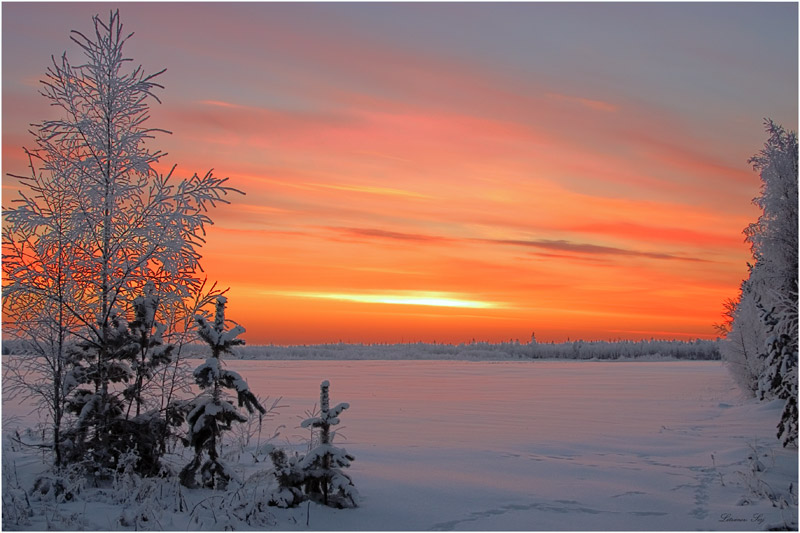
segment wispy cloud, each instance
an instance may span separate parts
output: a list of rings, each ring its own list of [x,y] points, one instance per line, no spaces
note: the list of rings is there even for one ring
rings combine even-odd
[[[408,198],[423,199],[428,199],[432,197],[411,191],[387,187],[363,185],[331,184],[315,183],[307,184],[313,187],[337,190],[341,191],[361,193],[376,195],[393,196]]]
[[[440,236],[414,233],[390,231],[373,228],[330,227],[329,229],[351,236],[414,242],[423,243],[442,243],[452,241],[452,239]]]
[[[711,246],[740,246],[744,238],[740,235],[729,233],[718,233],[693,229],[656,226],[620,221],[577,225],[569,227],[570,231],[631,239],[654,242],[665,242],[706,247]]]
[[[590,254],[622,256],[631,256],[655,259],[676,260],[695,262],[708,262],[707,260],[699,258],[672,254],[634,250],[593,244],[589,243],[577,243],[564,240],[551,240],[547,239],[533,240],[499,239],[480,239],[481,242],[539,248],[584,254]]]
[[[574,103],[578,104],[581,106],[597,111],[610,112],[614,112],[618,110],[618,106],[608,102],[600,100],[573,96],[557,93],[547,93],[545,97],[558,101]]]
[[[653,259],[674,260],[696,262],[708,262],[708,260],[679,254],[646,251],[564,240],[538,239],[509,239],[461,238],[454,238],[436,235],[390,231],[373,228],[362,228],[332,227],[331,229],[347,235],[369,238],[437,244],[458,242],[467,243],[479,243],[491,245],[509,245],[536,248],[585,255],[627,256]],[[571,256],[554,254],[553,258],[567,258]]]

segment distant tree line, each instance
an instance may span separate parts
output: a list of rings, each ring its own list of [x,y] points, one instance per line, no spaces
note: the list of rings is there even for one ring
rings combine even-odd
[[[682,360],[717,360],[721,358],[716,341],[712,340],[697,339],[692,341],[664,340],[650,339],[637,341],[624,340],[620,341],[585,341],[581,340],[563,343],[537,343],[532,345],[534,358],[561,358],[606,360],[643,358],[654,355]]]
[[[717,360],[721,358],[717,341],[700,339],[688,341],[650,339],[638,341],[625,340],[617,341],[587,341],[581,340],[558,343],[532,343],[523,344],[518,341],[495,343],[474,341],[469,343],[454,344],[432,343],[380,344],[354,344],[342,343],[296,346],[255,345],[246,347],[238,351],[237,356],[248,359],[357,359],[361,360],[378,359],[412,359],[532,360],[549,359],[582,360],[656,359],[667,358],[682,360]]]

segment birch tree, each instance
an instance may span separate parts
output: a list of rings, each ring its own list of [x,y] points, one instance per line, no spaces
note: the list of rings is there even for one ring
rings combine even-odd
[[[5,329],[29,337],[41,337],[43,331],[35,322],[44,320],[52,332],[46,352],[54,365],[48,375],[54,390],[67,371],[63,367],[67,344],[78,343],[96,353],[98,374],[93,381],[92,402],[93,438],[100,447],[115,415],[114,398],[126,384],[116,385],[108,370],[114,357],[115,319],[133,315],[133,303],[147,285],[158,306],[154,311],[163,323],[184,300],[198,299],[201,250],[206,225],[212,223],[207,211],[235,190],[209,172],[183,179],[174,178],[175,167],[163,175],[154,166],[167,154],[147,147],[157,133],[169,132],[147,126],[150,102],[161,103],[155,92],[163,87],[156,82],[163,70],[150,75],[132,64],[122,49],[133,34],[125,33],[117,10],[104,19],[93,17],[93,33],[72,32],[71,38],[84,56],[76,66],[64,54],[59,58],[53,57],[42,84],[41,94],[61,116],[31,126],[35,147],[26,151],[30,159],[30,176],[20,179],[20,196],[4,210],[3,255]]]
[[[70,215],[75,207],[68,174],[38,172],[34,164],[34,155],[28,152],[31,175],[18,177],[29,193],[21,195],[18,208],[5,210],[3,232],[3,272],[6,283],[3,289],[4,319],[4,337],[17,339],[27,355],[6,360],[5,393],[9,396],[31,401],[47,413],[55,466],[62,464],[61,436],[66,400],[63,384],[67,370],[66,352],[75,331],[81,324],[81,305],[79,289],[73,281],[76,274],[74,258],[75,248],[69,240]]]

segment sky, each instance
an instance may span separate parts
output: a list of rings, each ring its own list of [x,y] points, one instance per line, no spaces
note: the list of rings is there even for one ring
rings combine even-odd
[[[22,146],[32,146],[28,124],[54,117],[38,88],[52,55],[82,59],[68,31],[92,32],[91,16],[119,7],[124,28],[135,33],[126,46],[127,56],[150,73],[166,68],[148,125],[170,131],[147,145],[167,152],[157,168],[185,177],[211,170],[245,193],[214,210],[202,252],[205,275],[228,290],[228,317],[244,325],[249,344],[307,344],[329,342],[449,342],[529,340],[533,331],[540,342],[573,339],[715,338],[725,299],[736,296],[751,257],[741,230],[760,214],[750,201],[759,191],[759,178],[747,162],[765,143],[764,117],[798,130],[798,5],[790,3],[2,3],[2,142],[3,206],[16,194],[16,182],[6,174],[26,172]]]

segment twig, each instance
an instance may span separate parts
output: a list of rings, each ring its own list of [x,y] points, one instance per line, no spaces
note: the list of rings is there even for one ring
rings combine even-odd
[[[46,443],[27,443],[21,440],[21,437],[13,436],[9,436],[10,440],[21,445],[33,448],[52,449],[52,444]]]

